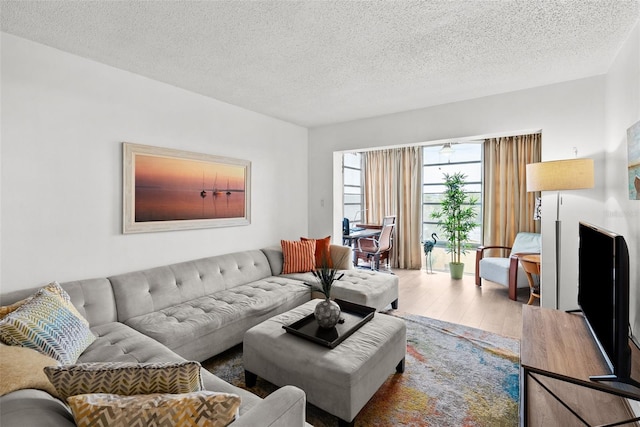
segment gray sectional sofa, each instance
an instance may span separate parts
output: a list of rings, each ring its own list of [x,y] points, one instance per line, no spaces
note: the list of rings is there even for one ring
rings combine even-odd
[[[81,355],[78,362],[97,362],[116,361],[141,363],[189,360],[203,361],[242,342],[245,331],[269,318],[298,306],[311,299],[311,274],[282,276],[282,252],[275,247],[217,256],[98,279],[81,280],[62,284],[78,311],[88,320],[91,330],[97,338]],[[203,370],[202,375],[204,386],[208,390],[239,394],[242,399],[239,417],[232,426],[305,426],[305,393],[294,386],[282,387],[264,399],[238,388]],[[0,396],[0,424],[4,427],[33,425],[74,426],[70,411],[61,401],[41,390],[25,389]],[[334,286],[334,296],[381,309],[391,304],[397,308],[398,278],[392,275],[351,269],[348,262],[336,267],[345,269],[343,278]],[[10,304],[33,293],[35,288],[1,295],[0,305]],[[345,260],[344,252],[351,249],[332,245],[331,256],[336,260]]]

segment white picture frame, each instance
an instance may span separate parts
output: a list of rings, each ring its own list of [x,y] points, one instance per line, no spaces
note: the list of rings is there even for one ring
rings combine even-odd
[[[123,234],[249,225],[251,198],[250,190],[251,174],[251,161],[173,149],[123,142]]]

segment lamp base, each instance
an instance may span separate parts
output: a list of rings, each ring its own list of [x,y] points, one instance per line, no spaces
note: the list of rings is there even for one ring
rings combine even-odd
[[[560,261],[561,253],[561,239],[560,241],[561,233],[561,222],[558,218],[555,223],[555,263],[556,261],[555,271],[556,275],[555,280],[556,293],[555,306],[556,310],[560,308],[560,277],[561,265]]]

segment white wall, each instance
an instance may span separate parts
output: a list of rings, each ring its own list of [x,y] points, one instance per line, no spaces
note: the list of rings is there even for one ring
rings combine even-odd
[[[603,185],[605,154],[603,149],[604,133],[604,76],[591,78],[423,109],[310,129],[309,136],[309,225],[311,235],[325,235],[331,233],[340,216],[333,218],[333,207],[326,202],[333,203],[331,174],[334,151],[426,142],[444,139],[502,134],[537,129],[542,129],[542,157],[544,161],[574,157],[572,147],[577,147],[579,157],[595,158],[597,184],[595,189],[568,192],[564,193],[564,204],[560,210],[563,223],[562,244],[562,279],[560,307],[564,309],[575,308],[577,291],[577,221],[584,220],[599,224],[603,222]],[[542,298],[543,306],[555,305],[554,250],[555,193],[544,193],[543,198],[543,249],[542,264],[544,288]],[[325,199],[325,207],[320,207],[320,199]]]
[[[631,264],[630,268],[631,322],[636,337],[640,337],[640,317],[637,313],[640,309],[640,251],[640,200],[629,200],[628,194],[627,161],[627,139],[626,130],[640,119],[640,30],[637,25],[618,55],[606,77],[606,153],[605,226],[611,230],[624,235],[629,248]]]
[[[2,292],[37,286],[52,280],[64,281],[104,276],[202,257],[277,244],[281,238],[297,238],[307,233],[307,129],[227,104],[10,35],[2,33],[1,189],[0,284]],[[245,159],[252,161],[252,213],[250,226],[126,235],[121,234],[122,198],[122,160],[121,145],[124,141]]]

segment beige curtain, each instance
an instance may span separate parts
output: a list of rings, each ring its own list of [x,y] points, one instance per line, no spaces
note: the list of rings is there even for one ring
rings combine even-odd
[[[421,269],[422,256],[420,238],[422,230],[421,218],[422,198],[421,178],[422,164],[422,147],[403,147],[403,148],[374,151],[364,153],[365,165],[364,169],[366,222],[380,224],[385,216],[396,215],[396,222],[394,240],[394,246],[391,259],[391,266],[396,268],[415,269]]]
[[[483,212],[483,245],[494,245],[511,246],[518,232],[540,232],[540,222],[533,219],[535,203],[535,198],[539,193],[527,193],[526,188],[526,164],[541,161],[541,134],[524,135],[486,139],[484,145],[484,189]]]

